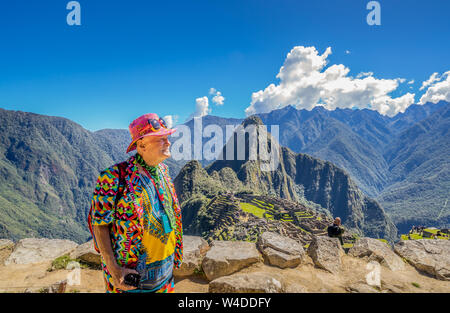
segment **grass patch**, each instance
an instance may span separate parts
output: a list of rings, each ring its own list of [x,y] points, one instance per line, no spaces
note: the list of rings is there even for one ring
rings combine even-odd
[[[49,272],[56,270],[61,270],[66,269],[68,264],[71,262],[77,262],[80,264],[80,268],[83,269],[93,269],[97,270],[101,269],[101,265],[93,264],[91,264],[79,259],[71,259],[69,255],[65,253],[65,255],[59,257],[54,260],[53,259],[51,266],[46,270]]]
[[[66,269],[67,265],[72,261],[76,261],[72,259],[71,259],[69,255],[66,254],[53,260],[51,266],[48,270],[49,271],[64,269]]]
[[[256,199],[253,198],[251,202],[252,202],[257,205],[264,208],[269,209],[273,209],[274,207],[274,205],[269,203],[267,203],[263,201]]]
[[[245,212],[250,213],[260,218],[263,218],[266,211],[266,210],[260,208],[254,205],[247,203],[245,203],[241,202],[240,205],[241,209]]]
[[[401,240],[407,240],[430,239],[434,239],[430,237],[424,237],[422,236],[418,233],[413,233],[411,234],[405,234],[401,234]],[[435,235],[437,234],[438,230],[432,229],[427,229],[423,230],[426,231]],[[445,236],[435,236],[435,239],[449,240],[449,237]]]
[[[420,284],[419,284],[415,282],[410,283],[415,287],[417,288],[421,288]]]
[[[425,239],[420,235],[415,233],[409,235],[410,236],[410,237],[408,237],[408,235],[404,235],[405,234],[401,235],[401,239],[404,240],[410,240],[408,239],[411,238],[411,240]]]
[[[195,268],[194,271],[194,275],[196,275],[203,276],[204,274],[204,272],[202,268]]]

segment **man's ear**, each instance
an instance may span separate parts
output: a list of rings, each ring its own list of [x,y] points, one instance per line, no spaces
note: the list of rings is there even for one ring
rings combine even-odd
[[[146,145],[144,143],[142,139],[141,139],[137,141],[137,146],[141,149],[145,149]]]

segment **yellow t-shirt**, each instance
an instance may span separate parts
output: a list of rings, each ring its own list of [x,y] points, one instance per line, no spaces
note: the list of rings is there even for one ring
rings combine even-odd
[[[144,219],[144,230],[142,242],[142,246],[147,253],[147,264],[163,260],[173,254],[175,250],[176,238],[174,229],[167,233],[165,232],[162,220],[162,215],[165,215],[164,209],[158,198],[155,187],[147,176],[143,175],[144,185],[142,195],[143,199]],[[170,202],[172,201],[170,198],[170,194],[166,188],[165,189],[168,194]]]

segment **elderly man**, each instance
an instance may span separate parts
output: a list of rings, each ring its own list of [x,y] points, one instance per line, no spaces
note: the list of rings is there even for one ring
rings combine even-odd
[[[333,224],[331,225],[327,228],[328,236],[331,237],[335,237],[339,238],[341,245],[344,245],[342,236],[345,230],[341,227],[341,221],[340,217],[336,217]]]
[[[132,139],[126,153],[136,149],[137,153],[124,162],[112,166],[101,172],[93,195],[89,217],[89,224],[94,240],[94,247],[101,253],[102,266],[107,292],[172,292],[174,287],[173,270],[182,264],[182,235],[181,212],[177,196],[166,165],[161,162],[170,156],[168,136],[175,132],[175,129],[169,129],[164,121],[155,114],[151,113],[139,117],[130,124],[129,129]]]

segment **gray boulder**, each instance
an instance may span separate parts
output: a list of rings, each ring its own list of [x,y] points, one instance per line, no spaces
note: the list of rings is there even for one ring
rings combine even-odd
[[[365,237],[357,240],[353,247],[349,250],[348,254],[352,256],[362,258],[366,258],[370,261],[376,261],[393,271],[405,269],[405,265],[402,259],[393,251],[389,245],[376,239],[370,238]]]
[[[5,261],[5,265],[14,264],[28,264],[37,263],[54,260],[54,259],[70,252],[76,248],[78,244],[69,240],[37,238],[27,238],[21,240],[16,244],[12,253]]]
[[[73,259],[79,259],[84,261],[88,263],[100,265],[101,263],[101,257],[99,253],[95,250],[93,240],[87,242],[76,247],[70,254],[70,258]]]
[[[275,274],[264,272],[256,272],[252,273],[238,273],[228,276],[221,277],[214,280],[209,283],[209,292],[214,293],[276,293],[283,292],[282,280],[280,276]]]
[[[259,238],[257,244],[258,248],[263,255],[267,262],[272,265],[282,268],[295,267],[301,263],[305,255],[305,252],[301,244],[294,240],[288,237],[282,236],[276,233],[272,232],[264,232]]]
[[[261,256],[256,248],[255,243],[240,241],[213,241],[211,249],[206,254],[202,262],[202,268],[207,278],[211,281],[219,277],[228,275],[252,264],[262,260]]]
[[[307,253],[311,257],[313,261],[316,266],[330,272],[334,274],[340,271],[342,267],[341,257],[344,253],[339,241],[338,238],[332,238],[325,236],[314,236],[314,237],[308,248]]]
[[[450,280],[450,241],[438,239],[422,239],[418,240],[407,240],[398,242],[394,247],[394,251],[406,260],[418,270],[429,274],[440,280]]]
[[[179,269],[174,270],[174,276],[179,277],[184,277],[192,275],[196,272],[195,271],[200,269],[203,258],[210,247],[206,241],[202,238],[198,236],[183,235],[183,261]]]

